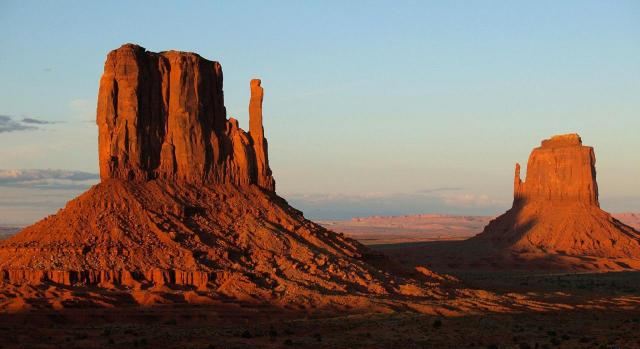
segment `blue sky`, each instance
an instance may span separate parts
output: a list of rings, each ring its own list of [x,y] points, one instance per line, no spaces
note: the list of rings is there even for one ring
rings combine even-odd
[[[225,76],[225,95],[228,112],[246,128],[250,78],[261,77],[265,91],[265,130],[270,143],[270,157],[279,192],[312,218],[344,218],[354,215],[434,212],[495,215],[510,206],[514,162],[525,163],[531,149],[553,134],[577,132],[596,149],[598,176],[603,207],[613,211],[640,211],[640,39],[640,2],[634,1],[238,1],[219,2],[131,1],[85,2],[76,1],[0,1],[0,113],[6,120],[0,119],[0,144],[0,169],[55,169],[97,173],[97,130],[94,123],[98,84],[107,52],[131,41],[154,51],[173,49],[191,51],[221,62]],[[20,225],[55,209],[80,190],[68,187],[9,185],[0,180],[0,224],[18,215]],[[49,195],[43,209],[31,212],[27,201],[20,210],[10,204],[13,199],[45,195]],[[46,124],[23,123],[24,117],[50,122]]]

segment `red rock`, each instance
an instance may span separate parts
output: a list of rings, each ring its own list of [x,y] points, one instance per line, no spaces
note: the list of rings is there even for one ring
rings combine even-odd
[[[262,126],[262,90],[259,80],[253,80],[251,86],[252,95],[249,108],[251,137],[227,119],[224,105],[222,68],[218,62],[207,60],[193,53],[171,51],[159,53],[148,52],[140,46],[128,44],[109,53],[100,83],[97,114],[97,122],[99,129],[99,159],[101,179],[116,178],[141,181],[162,178],[195,183],[211,183],[256,184],[267,190],[274,190],[275,186],[267,158],[267,145]]]
[[[581,139],[577,134],[568,134],[553,137],[542,142],[541,146],[532,151],[527,166],[527,177],[525,183],[520,180],[520,166],[516,163],[516,173],[514,193],[514,199],[526,202],[542,202],[548,204],[574,204],[599,206],[598,199],[598,190],[596,181],[595,158],[593,147],[583,146]]]
[[[306,220],[301,213],[275,194],[275,186],[269,165],[262,121],[263,90],[258,79],[251,82],[250,133],[243,131],[235,119],[227,119],[222,95],[222,71],[220,65],[192,53],[174,52],[151,53],[136,45],[126,45],[109,53],[100,85],[97,114],[101,182],[67,204],[65,208],[27,228],[11,238],[0,242],[0,289],[11,284],[53,284],[123,288],[127,291],[155,288],[198,289],[210,298],[222,295],[241,300],[278,303],[349,304],[345,297],[383,296],[423,290],[426,295],[429,289],[418,282],[391,274],[392,263],[355,241]],[[132,298],[144,303],[158,297],[142,298],[131,292]],[[103,303],[90,298],[87,302]]]
[[[575,133],[553,137],[543,141],[540,147],[534,149],[529,158],[525,182],[520,179],[520,166],[516,164],[514,184],[514,201],[511,209],[488,224],[482,233],[472,240],[478,241],[487,241],[502,248],[518,252],[614,258],[633,258],[640,259],[640,234],[632,228],[615,219],[599,207],[594,149],[583,145],[580,137]]]
[[[271,190],[275,190],[275,184],[268,161],[268,145],[264,133],[262,118],[262,105],[264,92],[261,86],[261,80],[257,79],[253,79],[250,84],[251,90],[251,97],[249,107],[250,124],[249,128],[249,132],[253,141],[254,152],[256,157],[256,168],[258,185]]]

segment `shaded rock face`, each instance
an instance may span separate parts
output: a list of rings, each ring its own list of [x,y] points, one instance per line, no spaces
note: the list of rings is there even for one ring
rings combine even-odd
[[[240,185],[255,184],[273,192],[275,186],[266,154],[267,148],[262,125],[262,105],[263,91],[258,80],[251,81],[250,124],[250,135],[243,131],[234,119],[227,120],[226,110],[224,104],[222,68],[218,62],[207,60],[193,53],[171,51],[159,53],[149,52],[139,46],[128,44],[109,53],[101,80],[98,99],[97,120],[99,131],[99,160],[101,179],[116,178],[139,181],[161,178],[196,183],[231,183]]]
[[[520,166],[516,164],[514,183],[514,201],[511,209],[488,224],[482,233],[473,238],[471,242],[483,241],[499,247],[505,251],[531,253],[640,259],[640,234],[632,228],[620,222],[599,208],[594,149],[583,145],[580,137],[576,134],[567,134],[553,137],[542,142],[541,146],[533,150],[528,160],[526,179],[523,183],[520,177]]]
[[[522,182],[520,178],[520,165],[516,163],[516,170],[514,188],[514,199],[517,204],[537,202],[548,204],[574,204],[599,206],[598,199],[598,190],[596,181],[595,158],[593,147],[583,146],[581,139],[577,134],[568,134],[553,137],[542,142],[541,146],[533,150],[528,160],[526,181]]]

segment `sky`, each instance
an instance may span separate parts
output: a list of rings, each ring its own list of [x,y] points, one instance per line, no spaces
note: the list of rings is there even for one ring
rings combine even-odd
[[[579,132],[585,144],[595,147],[602,208],[612,211],[640,211],[640,1],[191,1],[0,1],[0,224],[26,225],[54,211],[98,180],[96,109],[98,85],[107,53],[125,43],[136,43],[152,51],[175,50],[192,51],[223,64],[225,99],[229,117],[236,117],[244,129],[248,128],[249,79],[261,77],[265,91],[264,124],[278,193],[313,219],[344,219],[354,216],[430,213],[471,214],[499,214],[511,206],[514,163],[526,163],[530,150],[554,134]]]

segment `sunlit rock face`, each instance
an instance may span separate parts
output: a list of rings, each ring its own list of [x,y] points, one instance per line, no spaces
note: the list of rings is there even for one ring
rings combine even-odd
[[[584,146],[580,137],[576,133],[551,137],[532,151],[528,161],[526,179],[522,182],[519,164],[516,164],[514,183],[514,201],[511,209],[488,224],[482,233],[475,237],[475,241],[484,241],[511,251],[623,258],[640,258],[640,235],[636,231],[613,218],[599,207],[595,163],[595,155],[592,147]]]
[[[219,64],[191,53],[173,51],[152,53],[139,46],[127,44],[109,53],[100,83],[97,113],[101,182],[68,203],[65,208],[0,243],[0,311],[14,290],[24,290],[24,285],[93,287],[127,293],[126,298],[147,305],[149,300],[160,303],[192,302],[195,289],[199,292],[196,301],[208,302],[221,297],[288,307],[296,303],[303,309],[327,306],[346,307],[359,302],[368,308],[370,297],[406,296],[432,299],[440,296],[436,288],[437,275],[424,270],[409,273],[422,281],[395,276],[398,266],[354,240],[326,229],[310,221],[275,193],[275,186],[269,165],[262,121],[262,104],[264,93],[260,80],[252,80],[249,107],[250,133],[243,131],[234,118],[227,119],[223,100],[222,71]],[[73,291],[80,303],[101,305],[108,304],[94,293]],[[36,296],[41,304],[59,303],[58,291]]]
[[[598,199],[598,189],[596,181],[595,156],[593,148],[583,145],[580,137],[576,134],[558,135],[541,142],[541,146],[534,149],[530,155],[527,167],[526,181],[522,182],[520,178],[520,167],[517,163],[514,190],[514,198],[517,202],[530,203],[537,202],[547,204],[574,204],[599,206]]]
[[[101,179],[114,178],[142,181],[158,178],[172,179],[195,183],[231,183],[241,185],[256,184],[265,189],[274,191],[275,185],[268,163],[267,144],[262,127],[262,108],[263,90],[258,79],[251,82],[250,119],[250,134],[239,128],[236,120],[227,118],[224,102],[222,68],[218,62],[207,60],[194,53],[170,51],[158,53],[150,52],[139,46],[128,44],[109,52],[100,83],[97,113],[97,122],[99,130],[99,156]]]

